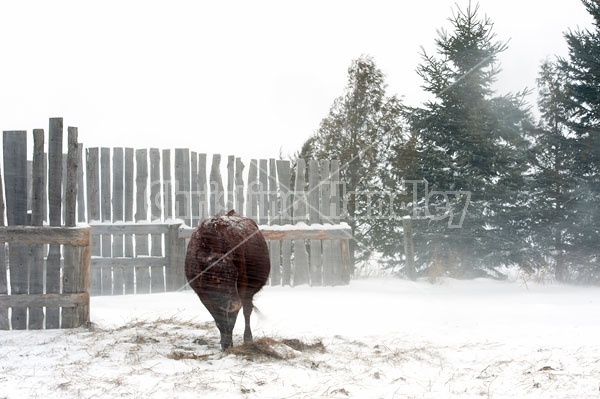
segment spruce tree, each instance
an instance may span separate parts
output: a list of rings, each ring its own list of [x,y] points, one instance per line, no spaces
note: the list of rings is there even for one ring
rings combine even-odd
[[[529,182],[530,197],[528,218],[523,218],[529,229],[533,251],[529,253],[530,266],[534,268],[542,267],[549,263],[554,270],[555,278],[559,281],[567,281],[569,265],[573,259],[572,250],[578,230],[579,216],[577,212],[578,205],[577,178],[575,174],[576,166],[577,143],[572,131],[565,121],[567,113],[566,98],[567,74],[554,63],[546,62],[542,65],[538,80],[539,99],[538,104],[541,114],[541,120],[535,132],[534,143],[530,151],[530,163],[532,167]]]
[[[465,205],[459,201],[448,201],[448,196],[439,195],[427,197],[425,193],[420,194],[421,202],[420,220],[415,225],[415,247],[422,266],[433,265],[454,276],[470,276],[481,268],[493,273],[493,266],[508,262],[525,243],[517,242],[515,234],[518,224],[517,214],[523,210],[525,203],[521,190],[523,174],[526,167],[524,129],[530,119],[521,94],[494,95],[493,84],[499,71],[497,56],[507,48],[507,44],[497,40],[490,18],[479,16],[479,6],[469,4],[465,10],[458,8],[450,20],[453,30],[449,32],[442,30],[436,41],[436,55],[430,55],[423,50],[422,55],[423,61],[417,71],[424,81],[423,89],[434,96],[421,108],[411,110],[410,117],[412,129],[418,134],[419,175],[428,181],[428,191],[472,193],[465,218],[460,228],[449,228],[449,219],[431,218],[431,210],[445,209],[450,215],[459,215]]]
[[[579,265],[575,271],[580,275],[575,277],[582,281],[600,281],[600,261],[597,248],[600,241],[600,2],[596,0],[582,0],[583,4],[593,19],[593,29],[569,31],[565,36],[568,47],[568,56],[558,61],[560,69],[566,76],[566,84],[564,90],[563,106],[565,111],[564,122],[574,133],[576,150],[574,154],[576,162],[573,173],[577,183],[577,230],[574,234],[571,256]]]

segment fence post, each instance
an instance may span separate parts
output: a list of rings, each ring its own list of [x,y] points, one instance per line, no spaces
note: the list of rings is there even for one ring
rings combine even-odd
[[[187,240],[179,238],[179,230],[182,224],[170,224],[167,239],[167,248],[166,253],[168,260],[167,275],[167,291],[176,291],[182,289],[186,283],[186,279],[184,269],[185,242]]]

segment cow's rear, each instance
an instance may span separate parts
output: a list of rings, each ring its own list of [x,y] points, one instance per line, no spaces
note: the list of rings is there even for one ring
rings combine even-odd
[[[203,221],[193,234],[188,245],[185,266],[186,275],[189,283],[213,317],[221,334],[221,346],[224,350],[232,345],[232,333],[239,310],[242,306],[245,320],[244,342],[251,341],[250,315],[253,309],[253,297],[267,282],[270,269],[268,247],[254,220],[237,215],[233,210],[226,215],[218,216]]]

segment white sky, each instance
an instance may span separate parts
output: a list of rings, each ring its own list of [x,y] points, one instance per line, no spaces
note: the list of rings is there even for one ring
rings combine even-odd
[[[406,104],[417,105],[424,98],[416,72],[421,45],[432,54],[437,29],[447,26],[455,0],[402,1],[240,1],[103,1],[92,4],[81,1],[0,1],[0,130],[47,129],[49,116],[64,116],[66,125],[79,126],[80,141],[87,146],[119,146],[172,148],[187,147],[200,152],[230,154],[247,157],[276,157],[293,153],[313,133],[336,97],[342,94],[351,60],[363,54],[370,54],[386,75],[390,93],[404,96]],[[480,0],[481,10],[493,20],[499,40],[510,40],[509,48],[500,58],[503,70],[497,85],[500,93],[534,87],[541,60],[567,52],[562,33],[571,28],[591,26],[591,19],[579,0]],[[459,0],[457,4],[465,8],[469,0]]]

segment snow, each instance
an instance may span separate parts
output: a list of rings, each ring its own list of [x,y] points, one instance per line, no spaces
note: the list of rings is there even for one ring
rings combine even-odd
[[[285,398],[449,398],[598,398],[600,385],[600,288],[482,280],[466,281],[446,280],[435,286],[424,281],[415,283],[389,278],[357,280],[345,287],[267,287],[255,298],[259,313],[253,315],[254,338],[268,337],[279,342],[274,349],[283,353],[282,359],[260,356],[251,357],[219,351],[218,332],[209,314],[192,291],[165,294],[104,297],[92,297],[93,329],[0,332],[0,398],[42,397],[47,398],[164,398]],[[325,350],[295,350],[284,345],[284,339],[297,339],[307,344],[322,343]],[[240,347],[244,321],[240,316],[235,330],[234,345]]]
[[[284,231],[309,230],[319,231],[322,230],[335,230],[350,229],[350,226],[345,222],[341,222],[338,224],[329,224],[331,223],[319,224],[315,223],[311,224],[307,224],[303,222],[299,222],[294,224],[272,225],[261,225],[258,227],[262,230]]]

